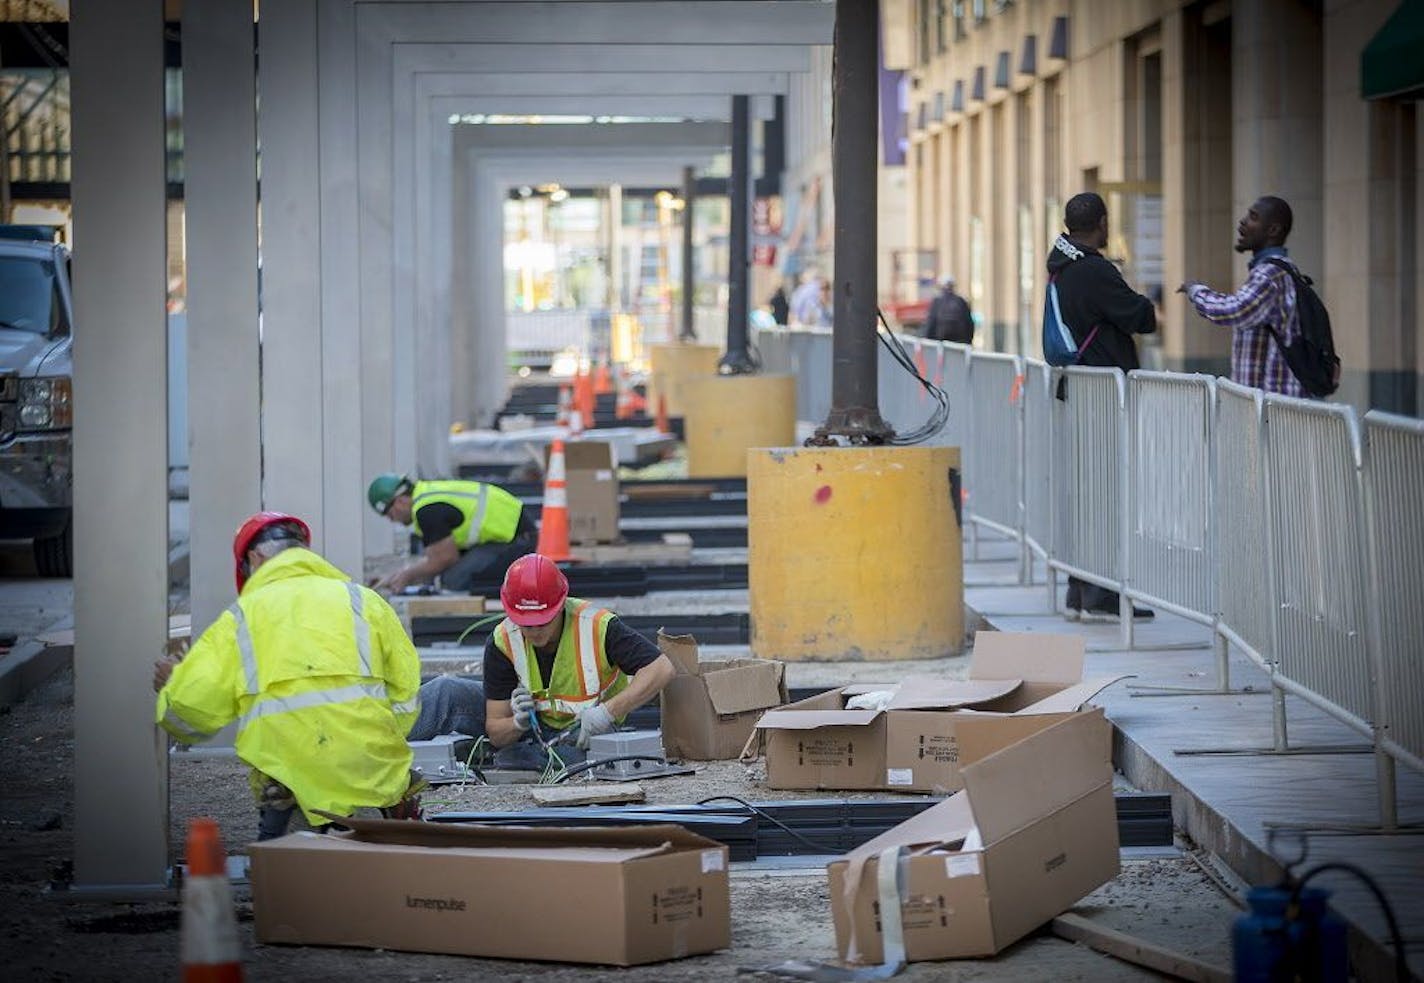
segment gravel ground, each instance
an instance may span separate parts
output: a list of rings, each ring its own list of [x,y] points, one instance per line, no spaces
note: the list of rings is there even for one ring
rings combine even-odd
[[[172,978],[179,963],[178,908],[171,904],[65,904],[45,890],[50,879],[72,854],[72,674],[64,671],[0,717],[0,738],[7,752],[0,764],[5,795],[0,800],[0,952],[8,978],[23,980],[126,980]],[[517,979],[671,981],[733,978],[738,967],[760,966],[792,958],[830,959],[835,954],[824,874],[818,870],[767,871],[755,868],[734,870],[732,885],[733,948],[713,955],[633,970],[609,970],[378,951],[256,946],[251,941],[250,904],[238,903],[248,980],[308,982],[366,977],[398,980]],[[1222,966],[1229,965],[1229,929],[1235,908],[1195,866],[1185,858],[1126,862],[1120,877],[1085,899],[1076,910],[1101,923]],[[1119,980],[1154,978],[1140,970],[1041,933],[1019,942],[995,959],[912,965],[901,977],[907,980]],[[176,761],[169,776],[174,839],[191,815],[214,815],[230,848],[239,848],[251,833],[255,819],[240,765],[230,759]],[[764,791],[742,765],[722,761],[703,766],[696,775],[644,782],[650,801],[685,802],[727,790],[753,798],[784,798],[798,793]],[[431,793],[431,806],[443,808],[522,808],[530,806],[527,788],[444,788]]]

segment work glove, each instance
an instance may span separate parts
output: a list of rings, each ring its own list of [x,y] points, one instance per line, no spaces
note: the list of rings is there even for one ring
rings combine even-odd
[[[614,719],[604,705],[597,704],[580,712],[577,719],[578,728],[577,747],[581,750],[587,751],[591,738],[613,732],[615,725]]]
[[[522,734],[529,731],[532,726],[531,716],[535,708],[535,702],[531,691],[522,685],[515,689],[511,695],[510,701],[514,724],[517,730]]]

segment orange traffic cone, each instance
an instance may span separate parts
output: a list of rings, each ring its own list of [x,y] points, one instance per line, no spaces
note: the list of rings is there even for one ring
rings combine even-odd
[[[556,561],[569,559],[570,532],[567,492],[564,441],[556,438],[552,443],[546,477],[541,519],[536,551]]]
[[[230,883],[227,878],[225,857],[217,824],[213,819],[204,817],[190,820],[186,855],[188,871],[182,890],[182,958],[184,983],[239,983],[242,979],[241,955]]]
[[[591,374],[580,372],[576,379],[574,387],[574,400],[575,408],[582,416],[582,426],[586,428],[592,428],[594,424],[594,417],[596,400],[592,378]]]
[[[600,361],[595,372],[593,384],[593,392],[595,396],[608,394],[614,392],[609,366],[606,359]]]
[[[571,410],[572,396],[570,387],[566,385],[560,385],[558,393],[558,399],[555,426],[569,426],[571,421]]]
[[[666,395],[663,393],[658,393],[657,410],[655,418],[655,426],[658,431],[664,433],[670,433]]]
[[[631,400],[632,388],[628,381],[626,368],[621,366],[615,371],[616,390],[615,415],[617,420],[626,420],[634,416],[634,412]]]

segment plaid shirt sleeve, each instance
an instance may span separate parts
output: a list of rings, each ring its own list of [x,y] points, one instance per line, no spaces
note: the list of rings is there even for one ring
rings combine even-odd
[[[1271,319],[1276,284],[1270,263],[1261,263],[1252,269],[1246,281],[1234,294],[1222,294],[1200,284],[1191,285],[1187,291],[1188,298],[1199,315],[1216,324],[1235,329],[1267,326]]]

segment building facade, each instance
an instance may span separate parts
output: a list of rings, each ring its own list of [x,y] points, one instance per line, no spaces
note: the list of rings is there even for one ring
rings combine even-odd
[[[1395,92],[1367,99],[1369,53],[1404,40],[1404,6],[1396,0],[1016,0],[887,0],[884,7],[887,65],[906,70],[910,79],[908,179],[911,245],[932,253],[939,271],[954,274],[982,320],[976,345],[1037,355],[1046,250],[1059,230],[1063,203],[1076,192],[1096,189],[1108,203],[1112,235],[1107,251],[1137,290],[1160,299],[1160,333],[1143,344],[1144,365],[1174,370],[1226,372],[1229,334],[1195,316],[1175,287],[1188,278],[1232,290],[1245,276],[1245,259],[1233,253],[1237,220],[1259,195],[1275,193],[1292,203],[1296,223],[1287,245],[1330,309],[1344,372],[1339,400],[1406,413],[1418,413],[1424,374],[1424,314],[1415,298],[1424,282],[1424,257],[1418,246],[1424,211],[1418,192],[1424,161],[1424,136],[1417,125],[1418,82],[1405,79]]]

